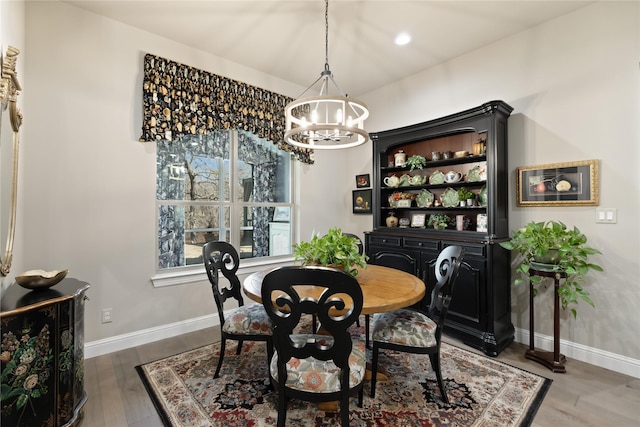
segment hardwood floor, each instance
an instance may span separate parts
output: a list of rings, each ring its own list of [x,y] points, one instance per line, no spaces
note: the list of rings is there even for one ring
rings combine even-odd
[[[525,345],[513,343],[496,358],[509,364],[552,379],[553,383],[533,422],[532,427],[567,426],[605,427],[610,426],[640,426],[640,380],[578,361],[568,360],[566,365],[567,373],[561,374],[553,373],[539,364],[524,358]],[[85,387],[88,395],[82,427],[159,427],[161,423],[156,411],[136,371],[135,366],[208,344],[219,339],[217,328],[211,328],[176,337],[85,360]],[[449,343],[475,351],[454,340],[444,339]]]

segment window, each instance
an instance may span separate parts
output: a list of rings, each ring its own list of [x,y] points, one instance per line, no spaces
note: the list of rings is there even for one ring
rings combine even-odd
[[[291,190],[292,186],[291,155],[279,149],[272,143],[245,131],[225,130],[202,135],[190,135],[173,142],[162,140],[157,143],[157,176],[158,270],[202,264],[202,247],[207,241],[224,240],[234,245],[242,258],[255,258],[291,254],[292,204]]]

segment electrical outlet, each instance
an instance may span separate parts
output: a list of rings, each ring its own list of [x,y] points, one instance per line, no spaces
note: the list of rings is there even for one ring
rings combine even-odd
[[[108,323],[112,322],[112,308],[106,308],[102,310],[102,323]]]

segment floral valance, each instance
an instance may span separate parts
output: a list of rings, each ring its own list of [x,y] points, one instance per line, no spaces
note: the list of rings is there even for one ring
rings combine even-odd
[[[212,131],[223,129],[242,129],[272,142],[284,151],[291,152],[298,160],[312,165],[312,150],[292,146],[284,142],[285,125],[284,108],[293,99],[288,97],[263,89],[153,55],[147,53],[144,60],[143,105],[143,121],[141,141],[148,142],[164,139],[174,141],[185,135],[207,134]]]

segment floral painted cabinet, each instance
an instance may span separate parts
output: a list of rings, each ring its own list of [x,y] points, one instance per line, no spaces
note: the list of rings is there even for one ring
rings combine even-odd
[[[29,291],[16,284],[10,286],[2,297],[0,318],[2,339],[0,356],[1,366],[1,424],[8,426],[71,426],[79,424],[82,418],[82,408],[87,398],[84,388],[84,302],[89,284],[68,278],[48,290]]]

